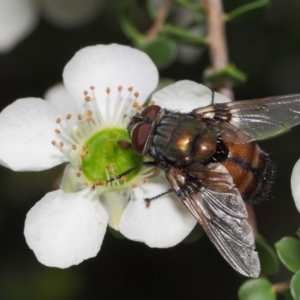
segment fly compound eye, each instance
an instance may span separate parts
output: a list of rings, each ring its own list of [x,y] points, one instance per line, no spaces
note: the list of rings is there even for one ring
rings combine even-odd
[[[144,149],[150,132],[151,130],[151,124],[145,123],[141,123],[136,126],[135,127],[132,132],[131,139],[133,149],[140,154],[143,154]]]
[[[149,106],[142,111],[140,115],[141,115],[141,117],[147,118],[153,121],[154,120],[161,109],[161,107],[157,105],[153,105]]]

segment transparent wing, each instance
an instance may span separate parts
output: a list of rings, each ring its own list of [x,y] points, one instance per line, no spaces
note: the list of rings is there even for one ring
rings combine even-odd
[[[223,129],[231,131],[231,135],[234,136],[234,132],[238,130],[243,132],[247,136],[246,141],[249,142],[253,140],[260,140],[280,133],[300,123],[300,94],[293,95],[289,95],[252,100],[238,101],[226,103],[221,103],[193,110],[191,114],[199,118],[207,118],[216,121]]]
[[[178,169],[171,167],[166,173],[166,175],[176,193],[190,211],[205,230],[208,236],[223,256],[232,267],[243,275],[251,277],[258,277],[260,272],[260,264],[257,252],[254,251],[255,247],[254,238],[251,226],[247,223],[247,213],[245,205],[238,191],[234,186],[232,178],[228,173],[225,167],[218,163],[205,166],[200,166],[201,170],[189,177],[184,174]]]

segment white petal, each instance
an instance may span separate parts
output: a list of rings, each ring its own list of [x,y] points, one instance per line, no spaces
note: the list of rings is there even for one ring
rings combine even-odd
[[[183,112],[189,112],[193,109],[206,106],[212,104],[212,91],[205,86],[192,81],[185,80],[179,81],[172,85],[170,85],[163,89],[153,94],[152,98],[156,104],[164,108],[176,110]],[[216,92],[214,94],[214,103],[219,103],[230,102],[230,100],[224,96]]]
[[[162,171],[161,174],[148,183],[133,190],[134,194],[123,214],[119,226],[120,232],[126,237],[132,240],[143,242],[149,246],[161,248],[171,247],[181,242],[191,231],[197,222],[177,196],[172,192],[158,198],[152,201],[149,208],[146,207],[144,198],[149,197],[153,197],[168,190],[170,187]]]
[[[110,45],[100,45],[87,47],[77,52],[71,60],[66,66],[63,73],[64,82],[67,89],[73,99],[77,102],[79,106],[83,104],[84,97],[83,92],[93,86],[95,87],[94,92],[103,116],[107,116],[107,110],[109,110],[109,116],[112,116],[116,106],[118,107],[122,105],[121,101],[116,99],[119,94],[118,87],[123,86],[121,94],[123,101],[129,96],[128,88],[132,87],[134,92],[140,93],[137,100],[141,105],[158,84],[158,71],[151,59],[144,53],[127,46],[112,44]],[[109,100],[105,89],[110,88]]]
[[[77,118],[76,117],[78,114],[78,110],[75,102],[68,93],[63,83],[57,83],[46,91],[44,98],[61,112],[62,116],[67,116],[69,113],[73,116],[70,120],[72,125],[72,121],[76,122]]]
[[[4,53],[10,51],[14,47],[33,30],[39,18],[39,14],[37,10],[32,1],[28,0],[0,0],[0,53]]]
[[[293,169],[291,179],[291,184],[292,194],[297,208],[300,213],[300,160],[298,160]]]
[[[20,99],[5,108],[0,115],[0,138],[1,142],[0,153],[0,163],[5,166],[16,171],[36,171],[48,169],[56,165],[60,164],[66,160],[59,150],[50,143],[56,138],[55,128],[57,128],[56,120],[60,115],[58,111],[50,104],[42,99],[34,98],[27,98],[25,99]]]
[[[66,193],[73,193],[81,190],[82,188],[82,181],[81,183],[78,179],[78,177],[76,174],[78,170],[77,170],[70,164],[68,164],[65,169],[63,174],[60,186],[60,189],[64,191]]]
[[[105,0],[43,0],[42,5],[43,13],[45,18],[54,25],[63,28],[70,29],[78,27],[83,26],[91,22],[98,16],[100,11],[105,3]]]
[[[101,198],[101,203],[106,210],[109,216],[109,226],[115,230],[119,230],[119,224],[123,213],[128,203],[130,197],[130,193],[129,189],[124,191],[117,191],[106,193],[101,195],[100,200]]]
[[[26,219],[24,232],[27,244],[34,252],[39,262],[47,266],[65,268],[78,264],[84,260],[96,256],[100,249],[107,226],[108,217],[106,212],[97,199],[93,198],[91,192],[88,196],[85,191],[65,194],[60,190],[49,193],[34,206],[28,213]]]

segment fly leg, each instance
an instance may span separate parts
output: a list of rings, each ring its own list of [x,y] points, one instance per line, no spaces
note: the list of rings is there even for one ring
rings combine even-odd
[[[167,191],[162,193],[150,198],[144,198],[144,199],[146,203],[146,207],[148,208],[150,207],[150,203],[151,201],[156,199],[160,197],[173,191],[173,189],[168,189]]]
[[[129,169],[122,173],[106,181],[106,183],[108,183],[117,179],[120,179],[121,177],[126,175],[130,173],[136,169],[143,166],[157,166],[157,163],[153,161],[149,161],[145,162],[141,162],[138,164]]]

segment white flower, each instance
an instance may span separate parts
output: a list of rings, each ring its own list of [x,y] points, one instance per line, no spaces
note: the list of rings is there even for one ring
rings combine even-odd
[[[148,209],[145,204],[144,197],[153,197],[166,191],[170,188],[163,172],[153,174],[153,168],[140,168],[120,180],[114,180],[105,185],[105,181],[126,170],[145,159],[130,149],[124,149],[116,144],[120,140],[129,140],[126,127],[132,114],[139,110],[146,99],[156,86],[158,81],[157,69],[147,55],[133,48],[113,44],[108,46],[102,45],[85,48],[79,51],[66,66],[63,73],[64,85],[57,85],[46,94],[46,100],[34,98],[19,99],[4,109],[0,115],[0,164],[16,171],[38,171],[48,169],[56,165],[67,162],[67,166],[64,172],[60,190],[48,193],[27,214],[24,231],[26,240],[40,262],[48,266],[64,268],[77,264],[97,254],[100,249],[107,225],[119,231],[128,238],[137,241],[143,242],[152,247],[171,247],[182,241],[190,232],[197,222],[174,193],[169,193],[152,202]],[[210,104],[211,100],[211,92],[208,88],[190,81],[180,81],[153,94],[155,103],[165,108],[189,111],[193,108]],[[226,98],[216,93],[214,98],[216,102],[228,102]]]
[[[55,26],[62,28],[75,28],[86,24],[94,20],[98,15],[104,4],[105,0],[0,0],[0,53],[4,53],[12,50],[16,45],[33,31],[41,15]]]
[[[297,208],[300,213],[300,160],[298,160],[293,169],[291,179],[291,184],[292,194]]]

